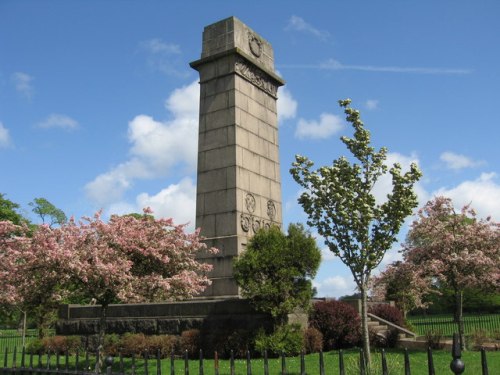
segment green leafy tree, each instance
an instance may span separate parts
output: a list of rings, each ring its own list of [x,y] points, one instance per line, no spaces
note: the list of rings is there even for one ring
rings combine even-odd
[[[417,205],[417,197],[413,190],[413,185],[422,177],[417,165],[412,164],[408,172],[403,173],[400,165],[396,163],[389,170],[385,163],[387,156],[387,148],[382,148],[377,152],[370,144],[370,133],[361,121],[359,111],[350,107],[350,99],[338,101],[343,108],[347,119],[354,129],[354,138],[342,137],[342,141],[357,161],[352,163],[344,156],[334,160],[332,165],[313,170],[314,163],[306,157],[297,155],[290,171],[293,177],[302,187],[304,191],[299,198],[299,202],[308,216],[308,225],[315,227],[320,235],[324,237],[326,246],[350,269],[356,284],[361,294],[362,304],[361,312],[363,344],[367,362],[370,363],[369,335],[367,321],[367,293],[372,270],[379,265],[385,253],[397,239],[397,235],[405,219]],[[378,204],[373,193],[373,188],[379,178],[388,171],[392,176],[392,190],[384,203]]]
[[[20,207],[19,204],[13,202],[5,197],[6,194],[0,193],[0,221],[9,221],[16,225],[20,225],[29,221],[22,216],[18,211]]]
[[[286,323],[287,315],[299,307],[307,309],[313,296],[312,279],[316,273],[321,261],[321,254],[314,238],[299,224],[290,224],[286,235],[277,227],[272,227],[268,230],[260,229],[250,240],[246,250],[234,263],[235,276],[243,296],[250,299],[257,310],[270,314],[274,318],[277,326],[281,326]]]
[[[28,204],[32,207],[32,211],[39,216],[44,224],[47,224],[51,227],[56,224],[57,225],[61,225],[67,222],[67,218],[64,212],[60,209],[56,207],[50,202],[44,198],[36,198]]]

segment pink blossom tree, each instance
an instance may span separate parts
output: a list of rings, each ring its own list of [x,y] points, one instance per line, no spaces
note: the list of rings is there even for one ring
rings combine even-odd
[[[189,298],[203,291],[210,282],[206,274],[212,267],[197,261],[194,256],[201,251],[217,252],[217,249],[206,249],[198,230],[191,234],[185,232],[185,225],[174,225],[172,219],[155,219],[150,215],[151,211],[145,208],[143,215],[112,216],[109,222],[104,222],[99,212],[92,218],[85,218],[78,222],[73,219],[57,229],[42,225],[31,238],[20,236],[6,238],[1,245],[0,261],[4,261],[1,276],[7,288],[0,295],[3,300],[34,306],[35,298],[43,298],[47,301],[60,301],[74,293],[84,300],[95,300],[101,307],[99,340],[101,349],[106,328],[106,311],[110,303],[123,302],[169,301]],[[5,232],[13,228],[6,225],[0,227]]]
[[[413,264],[401,261],[397,261],[387,266],[385,270],[378,275],[374,276],[371,281],[371,290],[373,299],[383,301],[392,300],[400,310],[405,318],[408,312],[416,308],[424,308],[428,306],[428,303],[424,301],[424,296],[430,293],[435,293],[431,286],[431,278],[420,269]]]
[[[403,253],[405,261],[419,269],[425,276],[434,278],[439,282],[449,287],[453,290],[455,298],[455,320],[458,326],[462,347],[464,347],[464,329],[462,312],[463,306],[463,292],[465,288],[470,287],[485,289],[491,291],[500,291],[500,223],[493,222],[491,218],[483,219],[478,219],[474,210],[468,204],[458,212],[454,209],[451,199],[443,197],[437,197],[433,200],[428,202],[418,213],[418,217],[413,223],[403,246]]]
[[[150,215],[151,211],[145,208],[143,215],[112,216],[108,223],[102,221],[99,213],[78,223],[73,220],[61,227],[66,248],[73,254],[75,261],[69,272],[72,282],[82,297],[95,300],[101,307],[99,338],[99,345],[102,350],[106,325],[106,311],[111,302],[134,302],[167,301],[185,299],[200,293],[211,283],[206,274],[211,270],[211,266],[197,261],[194,256],[201,251],[217,252],[217,249],[207,249],[200,236],[198,230],[191,234],[185,233],[185,225],[174,225],[172,219],[155,219]]]
[[[61,231],[52,229],[46,225],[38,226],[32,234],[27,226],[17,226],[5,221],[0,223],[0,280],[3,286],[0,292],[0,302],[17,308],[36,317],[39,337],[43,337],[46,323],[50,314],[69,293],[67,286],[71,276],[67,271],[74,260],[71,253],[67,251],[63,245]]]

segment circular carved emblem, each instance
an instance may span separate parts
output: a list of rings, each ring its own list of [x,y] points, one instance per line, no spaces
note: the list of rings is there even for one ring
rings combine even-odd
[[[267,203],[267,213],[268,217],[272,220],[274,220],[276,216],[276,209],[275,205],[273,201],[269,200]]]
[[[241,216],[241,226],[244,232],[248,232],[250,229],[251,224],[250,221],[250,216],[243,214]]]
[[[249,41],[249,46],[251,51],[254,56],[259,57],[261,56],[262,52],[262,43],[258,37],[251,33],[250,32],[248,37]]]
[[[252,228],[254,233],[255,233],[260,229],[261,225],[261,224],[260,220],[254,220],[252,224]]]
[[[245,204],[248,211],[248,212],[253,213],[255,210],[256,206],[256,202],[255,198],[252,194],[248,193],[245,198]]]

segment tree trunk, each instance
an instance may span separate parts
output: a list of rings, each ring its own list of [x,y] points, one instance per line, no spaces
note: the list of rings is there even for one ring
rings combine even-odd
[[[101,307],[101,314],[99,324],[98,348],[99,355],[96,361],[96,366],[94,371],[99,374],[104,362],[104,341],[106,330],[106,316],[108,304],[102,304]]]
[[[465,350],[465,333],[463,317],[463,292],[461,291],[455,290],[455,310],[454,319],[457,324],[460,342],[460,346],[462,350]]]
[[[360,288],[361,296],[361,323],[362,339],[363,351],[364,351],[367,368],[369,368],[371,361],[370,345],[369,338],[368,321],[367,312],[368,314],[367,297],[367,288],[365,284]]]

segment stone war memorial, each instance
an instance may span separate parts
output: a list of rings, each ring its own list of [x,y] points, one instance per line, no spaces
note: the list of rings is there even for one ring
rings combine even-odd
[[[187,301],[158,303],[109,305],[108,310],[107,333],[141,332],[145,334],[177,334],[194,327],[208,334],[213,330],[267,327],[271,326],[271,317],[255,312],[249,302],[241,298],[233,273],[233,259],[244,251],[249,238],[259,229],[282,225],[282,209],[277,114],[277,90],[284,82],[274,71],[273,49],[268,42],[234,16],[204,27],[201,59],[191,62],[191,67],[200,73],[200,101],[196,214],[196,222],[209,247],[219,248],[219,253],[199,256],[199,260],[214,265],[210,275],[212,283],[202,295]],[[60,307],[57,331],[61,334],[93,334],[98,333],[100,306],[64,305]],[[300,322],[305,316],[295,314],[289,317],[290,322]]]

